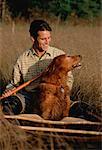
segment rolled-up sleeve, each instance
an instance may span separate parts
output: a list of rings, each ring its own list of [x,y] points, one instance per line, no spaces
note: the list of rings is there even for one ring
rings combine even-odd
[[[12,80],[11,81],[6,87],[6,89],[12,89],[17,86],[18,86],[21,80],[21,74],[18,62],[17,61],[13,68],[12,76]]]
[[[13,83],[16,85],[20,83],[21,81],[21,73],[20,68],[18,60],[14,66],[12,75],[13,77]]]

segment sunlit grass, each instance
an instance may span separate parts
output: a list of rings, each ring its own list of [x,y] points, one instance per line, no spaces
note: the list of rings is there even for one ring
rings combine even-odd
[[[102,60],[101,31],[101,27],[92,23],[88,25],[84,24],[72,26],[71,24],[67,22],[60,25],[58,21],[56,22],[50,21],[53,29],[52,36],[52,41],[51,45],[55,46],[62,49],[67,53],[71,55],[78,54],[82,55],[83,59],[82,60],[82,65],[81,69],[77,69],[73,71],[74,79],[74,83],[71,95],[72,100],[78,100],[86,102],[90,105],[94,107],[100,116],[101,111],[102,91],[102,76],[101,78],[102,70],[102,65],[101,58]],[[3,118],[3,115],[0,110],[0,121],[2,121],[0,125],[0,139],[1,149],[4,150],[20,149],[24,150],[33,149],[45,150],[49,149],[54,150],[55,148],[54,143],[57,143],[58,149],[63,149],[64,147],[69,150],[71,150],[78,146],[83,149],[87,148],[87,144],[75,142],[73,146],[73,138],[70,144],[67,138],[68,137],[55,135],[53,139],[53,133],[47,135],[41,136],[45,133],[39,133],[35,132],[27,134],[23,131],[21,129],[17,128],[11,124],[7,120]],[[12,26],[12,24],[0,24],[0,81],[0,85],[1,93],[3,89],[4,91],[5,86],[9,81],[12,77],[12,73],[13,67],[19,55],[26,49],[30,48],[31,44],[29,33],[29,23],[24,23],[19,22]]]
[[[102,98],[101,91],[102,90],[101,83],[102,85],[101,76],[102,71],[101,66],[101,57],[102,55],[101,50],[102,52],[101,45],[101,26],[97,25],[90,24],[86,25],[79,25],[73,26],[67,22],[59,24],[59,22],[51,22],[52,28],[53,29],[52,36],[52,41],[51,45],[53,45],[64,50],[67,53],[71,55],[77,54],[81,54],[83,58],[82,61],[82,69],[73,71],[74,77],[74,84],[71,96],[73,100],[77,100],[86,101],[91,105],[95,105],[98,110],[101,109],[101,103],[100,103]],[[0,70],[2,83],[1,88],[7,84],[12,77],[13,64],[14,65],[16,61],[16,60],[20,54],[31,46],[31,43],[29,35],[29,24],[27,23],[20,23],[20,22],[15,24],[15,26],[12,26],[12,24],[1,24],[0,27],[1,32],[0,37],[1,35],[0,54],[1,59],[0,64]]]

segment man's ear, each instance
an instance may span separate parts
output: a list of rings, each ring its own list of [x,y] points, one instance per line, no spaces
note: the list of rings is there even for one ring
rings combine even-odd
[[[34,44],[35,39],[31,36],[30,37],[31,40]]]

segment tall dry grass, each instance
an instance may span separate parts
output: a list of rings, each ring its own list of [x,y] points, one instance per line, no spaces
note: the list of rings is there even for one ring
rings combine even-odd
[[[102,90],[102,60],[101,62],[102,56],[102,48],[101,39],[102,29],[100,24],[91,23],[89,24],[84,23],[82,24],[73,25],[69,23],[68,22],[59,24],[59,22],[53,21],[49,21],[51,24],[53,30],[52,35],[52,41],[51,45],[55,46],[64,50],[66,53],[71,54],[81,54],[83,58],[82,61],[82,69],[73,71],[74,77],[74,84],[71,96],[73,100],[79,100],[87,102],[91,105],[95,106],[97,111],[101,112]],[[1,84],[1,88],[0,89],[3,90],[3,88],[8,82],[12,77],[12,72],[13,66],[16,61],[17,57],[25,50],[29,48],[31,45],[31,43],[29,35],[29,23],[24,23],[19,22],[14,25],[10,24],[0,24],[0,44],[0,61],[1,59],[0,64]]]
[[[59,22],[52,22],[53,21],[50,22],[54,31],[52,34],[52,41],[51,45],[53,45],[66,51],[66,53],[71,54],[81,54],[83,58],[82,63],[82,68],[79,70],[76,69],[73,73],[74,75],[74,84],[72,92],[71,97],[74,100],[78,100],[88,102],[90,105],[95,107],[97,112],[100,113],[101,111],[101,105],[102,97],[101,93],[102,89],[102,81],[101,79],[102,69],[101,55],[102,57],[101,37],[101,33],[102,33],[100,25],[96,25],[92,23],[87,25],[85,24],[77,25],[73,26],[69,23],[65,23],[60,25]],[[0,85],[1,85],[0,89],[3,90],[5,86],[9,81],[12,77],[12,72],[13,66],[16,61],[17,58],[23,51],[31,46],[31,42],[29,36],[29,23],[21,23],[19,22],[12,26],[12,24],[0,24],[0,71],[1,81]],[[0,114],[1,120],[2,121],[0,125],[0,135],[1,148],[6,150],[17,149],[34,149],[32,148],[39,149],[49,149],[49,144],[51,150],[54,150],[54,143],[53,138],[50,137],[52,136],[48,136],[48,145],[45,145],[44,140],[42,140],[42,136],[38,134],[35,132],[32,140],[32,136],[27,139],[26,134],[25,132],[17,128],[4,119],[2,114]],[[73,146],[69,145],[67,141],[66,143],[65,137],[62,138],[57,136],[56,140],[58,143],[61,150],[64,145],[67,149],[74,149],[75,145]],[[85,149],[88,147],[82,144],[77,143],[76,144],[77,147],[79,145],[80,148]]]
[[[11,123],[6,119],[5,119],[3,114],[0,108],[0,150],[26,150],[30,148],[30,144],[27,142],[27,138],[26,133],[15,125],[14,125]]]

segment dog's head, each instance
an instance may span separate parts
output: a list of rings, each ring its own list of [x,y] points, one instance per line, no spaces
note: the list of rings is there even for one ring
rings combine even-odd
[[[54,58],[52,62],[49,67],[50,67],[51,71],[54,71],[56,69],[61,69],[62,71],[62,69],[66,71],[67,72],[74,69],[75,68],[81,66],[80,62],[82,58],[82,56],[81,55],[69,56],[68,56],[64,54],[62,55],[60,55]]]

